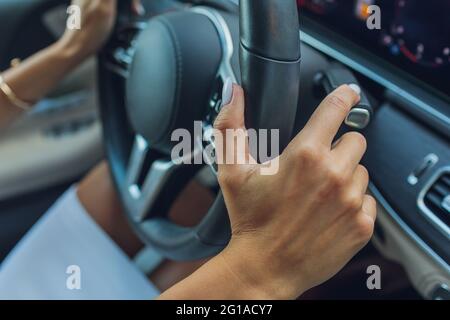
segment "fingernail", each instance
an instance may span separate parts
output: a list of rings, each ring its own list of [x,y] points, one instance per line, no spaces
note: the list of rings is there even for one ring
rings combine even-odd
[[[232,78],[227,78],[225,81],[223,88],[222,95],[222,106],[228,105],[231,102],[233,94],[233,81],[230,79]]]
[[[347,85],[357,94],[360,95],[361,93],[361,88],[356,84],[351,84]]]
[[[137,12],[139,16],[144,16],[146,13],[144,6],[141,4],[137,6]]]
[[[143,16],[147,13],[146,12],[145,8],[141,2],[142,1],[133,1],[133,9],[135,14],[139,16]]]

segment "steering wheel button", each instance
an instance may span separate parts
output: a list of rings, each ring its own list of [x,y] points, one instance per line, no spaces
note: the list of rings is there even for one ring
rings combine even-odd
[[[203,136],[205,141],[209,142],[213,142],[213,127],[211,126],[206,126],[204,129],[204,134]]]
[[[217,114],[220,112],[222,105],[222,101],[221,99],[217,101],[215,105],[214,109]]]

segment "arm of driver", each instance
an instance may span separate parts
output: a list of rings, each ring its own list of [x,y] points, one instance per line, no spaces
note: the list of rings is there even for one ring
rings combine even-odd
[[[38,100],[49,92],[77,63],[73,58],[57,43],[37,53],[16,67],[8,70],[3,74],[4,80],[11,87],[15,94],[23,100],[33,102]],[[22,110],[15,106],[0,92],[0,126],[5,126],[21,114]]]
[[[273,298],[265,294],[265,291],[255,287],[252,287],[237,274],[233,271],[233,267],[229,266],[227,261],[223,258],[222,254],[219,254],[204,265],[190,276],[177,284],[160,295],[158,300],[267,300]],[[267,279],[268,283],[271,280]]]
[[[80,6],[82,17],[82,29],[71,30],[67,29],[62,37],[53,44],[29,57],[17,66],[9,69],[2,74],[5,81],[13,91],[16,96],[22,100],[30,103],[34,103],[49,93],[61,80],[101,47],[112,29],[115,15],[116,0],[73,0],[73,4]],[[21,110],[12,104],[0,90],[0,126],[6,126],[21,114]]]

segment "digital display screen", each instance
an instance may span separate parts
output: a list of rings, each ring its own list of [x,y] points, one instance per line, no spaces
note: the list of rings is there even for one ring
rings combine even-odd
[[[346,38],[411,75],[418,80],[435,88],[450,97],[450,0],[310,0],[297,0],[301,14],[310,17],[315,21],[337,32]],[[379,7],[379,17],[375,17],[377,13],[373,11],[374,5]],[[380,23],[376,27],[376,23],[378,18]],[[371,30],[367,24],[371,25]]]

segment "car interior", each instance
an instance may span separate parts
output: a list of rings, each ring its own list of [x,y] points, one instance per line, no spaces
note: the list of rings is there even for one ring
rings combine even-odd
[[[287,144],[303,127],[325,95],[344,83],[358,83],[362,89],[361,100],[348,116],[340,134],[353,130],[363,133],[369,144],[363,163],[371,173],[369,191],[378,201],[378,213],[374,238],[334,279],[304,295],[302,299],[450,299],[450,18],[450,1],[434,0],[296,0],[300,20],[294,22],[288,7],[276,13],[286,17],[278,38],[270,36],[269,7],[259,6],[239,10],[239,0],[142,0],[146,14],[138,16],[129,11],[129,1],[119,1],[119,16],[112,36],[98,57],[85,62],[29,113],[0,135],[0,263],[23,236],[67,188],[76,183],[101,159],[108,158],[118,193],[128,219],[142,239],[164,257],[184,261],[208,257],[222,250],[230,238],[230,228],[224,201],[217,182],[215,167],[176,165],[170,160],[170,134],[175,128],[188,127],[195,120],[202,121],[205,129],[211,126],[221,104],[220,94],[226,77],[247,85],[249,98],[257,115],[254,119],[255,126],[281,128],[282,143]],[[68,0],[0,0],[0,70],[5,70],[55,41],[64,31]],[[196,227],[183,227],[154,212],[167,212],[177,196],[192,178],[217,194],[215,202]],[[378,264],[383,271],[382,290],[369,291],[366,286],[366,267]],[[368,29],[369,7],[375,5],[381,9],[381,28]],[[200,139],[194,142],[203,147],[214,142]],[[302,59],[296,59],[299,47]]]

